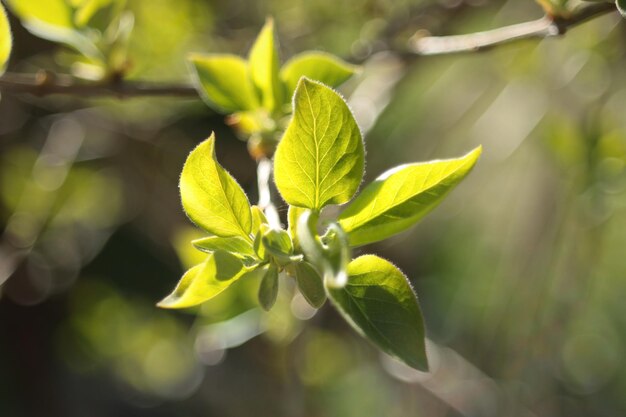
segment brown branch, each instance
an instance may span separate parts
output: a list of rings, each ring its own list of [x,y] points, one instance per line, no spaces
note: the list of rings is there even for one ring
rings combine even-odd
[[[569,29],[591,19],[617,10],[614,3],[595,3],[575,9],[568,17],[553,17],[545,16],[540,19],[499,28],[482,32],[452,36],[419,36],[419,31],[408,44],[411,52],[420,55],[435,55],[468,52],[473,52],[524,39],[539,39],[566,34]]]
[[[56,94],[74,95],[85,97],[97,97],[116,96],[120,98],[155,96],[164,96],[190,98],[197,98],[198,94],[195,88],[190,84],[184,84],[149,82],[115,80],[107,81],[87,82],[79,81],[73,77],[65,75],[58,75],[43,71],[36,74],[29,74],[7,73],[0,77],[0,92],[27,93],[40,96]]]

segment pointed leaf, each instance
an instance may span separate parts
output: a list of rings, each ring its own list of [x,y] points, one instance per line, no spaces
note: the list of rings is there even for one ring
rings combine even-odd
[[[358,188],[363,176],[364,160],[364,148],[360,132],[353,115],[345,102],[335,91],[317,82],[302,78],[298,85],[294,97],[294,115],[277,149],[275,159],[275,178],[276,184],[283,198],[291,205],[308,208],[317,211],[329,204],[341,204],[350,200]]]
[[[268,225],[268,221],[265,215],[261,209],[256,205],[252,205],[252,233],[255,235],[259,233],[262,224]]]
[[[327,288],[332,302],[357,331],[387,353],[401,360],[412,367],[424,371],[429,369],[425,349],[425,335],[422,315],[417,298],[409,282],[402,272],[389,262],[374,255],[364,255],[352,261],[348,269],[349,277],[347,285],[342,288]]]
[[[278,47],[274,32],[274,23],[272,19],[268,19],[251,48],[249,56],[249,62],[252,82],[259,92],[261,97],[261,103],[264,108],[271,112],[277,110],[283,102],[283,95],[282,86],[279,76],[279,58]]]
[[[190,154],[183,168],[180,181],[180,189],[183,207],[191,220],[199,226],[212,234],[223,237],[240,236],[249,241],[252,221],[249,202],[243,190],[231,175],[216,162],[214,149],[215,141],[213,133],[210,138],[198,145]]]
[[[358,69],[358,67],[350,64],[330,54],[322,52],[313,51],[299,54],[290,59],[283,67],[280,73],[281,78],[285,84],[286,88],[286,96],[291,97],[296,88],[298,81],[304,76],[310,79],[315,80],[332,87],[337,87],[350,78]]]
[[[247,62],[242,58],[234,55],[224,54],[194,55],[189,57],[195,76],[196,86],[202,97],[210,107],[222,112],[227,113],[255,109],[258,105],[254,88],[250,80]]]
[[[206,301],[214,297],[223,291],[247,272],[253,270],[244,267],[242,261],[230,253],[222,251],[216,251],[208,256],[205,262],[193,267],[185,273],[175,289],[172,293],[158,304],[159,307],[166,308],[181,308],[190,307]]]
[[[278,292],[278,271],[276,265],[270,265],[267,271],[263,277],[260,284],[258,296],[260,304],[264,310],[269,311],[275,303],[277,298]]]
[[[359,195],[339,216],[339,223],[348,235],[351,246],[357,246],[381,240],[408,229],[435,207],[471,170],[475,164],[481,152],[480,146],[462,158],[404,165],[392,169],[383,174],[375,181],[367,186]]]
[[[0,3],[0,74],[3,73],[10,56],[11,51],[12,47],[12,36],[7,16],[3,6]]]
[[[319,309],[324,303],[326,299],[326,292],[320,275],[310,263],[306,262],[300,262],[295,265],[295,275],[297,284],[300,291],[303,296],[312,307]]]

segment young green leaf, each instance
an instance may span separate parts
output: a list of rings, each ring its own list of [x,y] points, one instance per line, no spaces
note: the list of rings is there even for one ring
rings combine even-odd
[[[299,248],[299,242],[297,234],[297,226],[298,220],[300,216],[306,209],[290,205],[288,209],[288,232],[292,240],[294,248],[297,249]]]
[[[295,265],[295,276],[298,288],[303,296],[312,307],[319,309],[324,303],[326,299],[326,292],[323,285],[322,279],[317,271],[309,262],[300,262]]]
[[[231,175],[219,165],[215,158],[215,138],[213,133],[210,138],[200,144],[191,152],[184,165],[180,180],[180,190],[183,207],[190,219],[195,223],[210,233],[221,237],[240,236],[249,241],[252,222],[249,202],[243,190]]]
[[[261,305],[264,310],[269,311],[275,303],[277,298],[278,292],[278,271],[276,265],[270,265],[270,266],[263,277],[260,284],[258,295],[259,301]]]
[[[262,232],[262,244],[266,251],[271,255],[282,265],[292,262],[301,260],[303,255],[293,255],[293,245],[288,233],[283,230],[272,229],[266,226],[261,228]]]
[[[470,171],[475,164],[481,152],[480,146],[461,158],[405,165],[394,168],[384,173],[375,181],[367,186],[359,195],[339,216],[339,223],[348,235],[351,246],[359,246],[384,239],[411,227],[439,203]]]
[[[262,106],[271,112],[277,110],[281,105],[283,101],[283,95],[282,86],[279,76],[279,58],[278,47],[274,32],[274,24],[273,19],[269,18],[260,32],[251,49],[249,55],[249,64],[251,72],[251,78],[254,85],[260,93]]]
[[[194,306],[206,301],[216,296],[227,288],[246,273],[252,270],[252,268],[246,268],[240,259],[230,253],[222,251],[216,251],[208,256],[205,262],[193,267],[184,274],[174,291],[157,305],[163,308],[184,308]]]
[[[374,255],[364,255],[352,261],[348,269],[349,276],[348,283],[342,288],[327,288],[331,300],[347,320],[358,332],[381,348],[385,352],[401,360],[413,368],[425,371],[429,369],[425,349],[425,334],[422,314],[415,294],[406,276],[391,263]]]
[[[286,96],[291,97],[296,88],[298,82],[303,76],[323,83],[332,87],[337,87],[354,75],[358,68],[330,54],[322,52],[312,51],[299,54],[287,61],[281,70],[280,75],[286,87]]]
[[[10,56],[11,51],[12,47],[12,36],[7,16],[3,6],[0,3],[0,74],[3,73]]]
[[[189,60],[194,70],[197,89],[209,106],[221,112],[228,113],[240,111],[251,110],[258,106],[257,97],[249,76],[248,63],[242,58],[234,55],[224,54],[198,55],[194,54],[190,56]]]
[[[626,17],[626,0],[616,0],[616,5],[619,11],[623,17]]]
[[[210,253],[221,250],[228,252],[238,257],[238,258],[247,260],[257,258],[252,245],[252,244],[239,236],[227,237],[211,236],[191,241],[195,247],[204,252]]]
[[[258,234],[263,224],[267,225],[268,221],[266,217],[261,208],[256,205],[251,206],[252,214],[252,232],[254,235]]]
[[[277,149],[275,157],[275,178],[276,184],[283,198],[291,205],[308,208],[317,211],[329,204],[341,204],[350,200],[358,188],[363,176],[364,160],[364,148],[360,132],[353,115],[344,100],[332,89],[317,82],[302,77],[297,87],[294,97],[294,115]]]

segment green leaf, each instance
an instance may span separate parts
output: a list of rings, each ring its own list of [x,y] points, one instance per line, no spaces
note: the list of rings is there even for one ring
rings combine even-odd
[[[56,42],[64,43],[74,48],[84,55],[93,59],[103,60],[103,56],[95,44],[93,39],[85,33],[81,32],[76,26],[74,20],[74,10],[69,3],[64,0],[7,0],[7,4],[11,9],[20,19],[28,31],[39,37]]]
[[[312,307],[319,309],[324,303],[326,299],[326,292],[323,284],[322,279],[316,269],[309,262],[300,262],[295,265],[295,276],[298,288],[303,296]]]
[[[194,306],[206,301],[214,297],[223,291],[247,272],[251,271],[253,268],[246,268],[240,259],[230,253],[222,251],[216,251],[208,256],[205,262],[193,267],[184,274],[174,291],[157,305],[163,308],[184,308]]]
[[[479,147],[461,158],[404,165],[392,169],[384,173],[375,181],[367,186],[360,194],[339,216],[339,223],[347,234],[351,246],[358,246],[381,240],[408,229],[423,217],[441,201],[471,170],[481,153],[481,148]]]
[[[184,165],[180,180],[180,189],[183,207],[190,219],[199,226],[210,233],[221,237],[240,236],[251,242],[250,234],[252,222],[249,202],[243,190],[231,175],[216,162],[214,148],[215,142],[214,133],[210,138],[200,144],[191,152]]]
[[[288,209],[288,232],[292,240],[294,248],[297,249],[300,247],[297,232],[297,226],[298,220],[300,216],[306,209],[290,205]]]
[[[252,233],[257,236],[263,224],[267,225],[268,221],[266,217],[261,208],[254,204],[251,209],[252,211]]]
[[[249,63],[251,74],[251,78],[254,85],[260,93],[262,106],[272,113],[276,110],[283,104],[283,96],[282,85],[279,76],[279,61],[278,46],[274,32],[274,24],[273,19],[269,18],[266,22],[254,43],[249,54]]]
[[[255,92],[249,77],[248,63],[242,58],[234,55],[224,54],[200,55],[193,54],[189,59],[194,70],[196,85],[202,97],[210,107],[225,113],[249,110],[256,108],[258,104]]]
[[[12,36],[9,23],[4,7],[0,3],[0,74],[3,73],[10,56],[11,51],[12,47]]]
[[[267,227],[262,227],[263,232],[262,235],[262,243],[266,251],[271,255],[282,265],[295,261],[298,261],[302,259],[302,255],[293,255],[293,244],[289,235],[285,230],[278,230]]]
[[[327,288],[331,300],[351,325],[361,334],[387,353],[401,360],[412,367],[424,371],[428,370],[428,363],[425,350],[425,334],[422,314],[415,294],[406,276],[391,263],[374,255],[366,255],[353,260],[348,267],[348,283],[342,288]]]
[[[227,237],[212,236],[193,240],[192,243],[196,248],[204,252],[210,253],[221,250],[231,253],[241,259],[247,260],[256,258],[255,252],[251,243],[240,237],[235,236],[233,237]]]
[[[263,277],[260,284],[258,295],[259,301],[261,305],[264,310],[269,311],[275,303],[277,298],[278,292],[278,271],[276,265],[270,265],[267,271]]]
[[[619,11],[623,17],[626,17],[626,0],[616,0],[616,5]]]
[[[311,51],[302,53],[295,56],[285,63],[280,73],[281,78],[285,84],[287,97],[291,97],[296,88],[298,82],[303,76],[323,83],[332,87],[337,87],[349,79],[358,69],[358,67],[350,64],[330,54],[322,52]]]
[[[275,157],[275,178],[276,184],[283,198],[291,205],[308,208],[317,211],[329,204],[341,204],[350,200],[358,188],[363,176],[364,160],[364,148],[360,132],[353,115],[344,101],[336,92],[320,83],[302,77],[294,96],[294,115],[277,149]]]

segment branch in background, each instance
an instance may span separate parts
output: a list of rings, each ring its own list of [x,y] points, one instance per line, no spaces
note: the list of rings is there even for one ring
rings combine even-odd
[[[429,36],[423,37],[416,35],[410,42],[409,47],[412,52],[419,55],[436,55],[478,51],[518,40],[544,38],[566,34],[567,30],[588,20],[612,12],[616,12],[615,3],[595,3],[574,10],[568,17],[550,17],[546,16],[540,19],[532,21],[499,28],[487,31],[462,35],[434,37]]]
[[[608,3],[595,3],[579,8],[566,17],[544,17],[537,20],[499,28],[487,31],[463,35],[434,37],[430,36],[422,37],[416,34],[409,43],[410,55],[433,55],[466,52],[474,52],[521,39],[544,38],[561,35],[571,28],[593,18],[616,11],[615,4]],[[34,74],[5,73],[0,79],[0,92],[27,93],[39,96],[61,94],[88,97],[103,97],[112,96],[120,98],[163,96],[187,98],[198,98],[198,93],[192,84],[180,84],[153,82],[127,81],[115,79],[108,81],[84,82],[67,75],[58,75],[45,71]],[[390,38],[390,33],[400,29],[395,28],[385,35]]]
[[[81,82],[70,76],[53,74],[44,70],[36,74],[5,73],[0,79],[0,92],[28,93],[39,96],[58,94],[73,95],[87,97],[97,97],[116,96],[120,98],[155,96],[163,96],[197,98],[198,94],[195,88],[190,84],[182,84],[151,82],[141,82],[118,80],[91,82]]]

